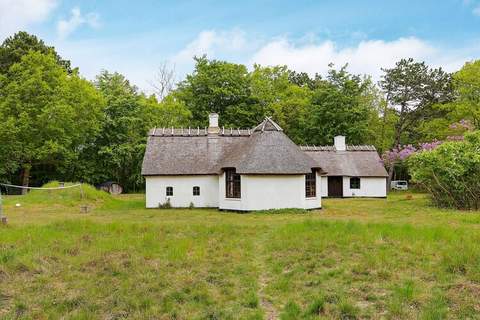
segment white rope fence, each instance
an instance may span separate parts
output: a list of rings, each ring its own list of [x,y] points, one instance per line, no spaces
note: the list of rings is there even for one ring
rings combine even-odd
[[[7,184],[1,183],[0,182],[0,186],[17,188],[20,189],[39,190],[56,190],[72,188],[81,186],[81,184],[77,184],[68,186],[52,187],[30,187]]]
[[[81,195],[83,201],[84,196],[82,186],[82,184],[78,184],[65,186],[53,187],[29,187],[10,184],[0,183],[0,187],[1,186],[20,189],[35,190],[57,190],[68,189],[78,187],[80,187]],[[7,219],[3,212],[2,197],[1,188],[0,191],[0,224],[7,224]]]

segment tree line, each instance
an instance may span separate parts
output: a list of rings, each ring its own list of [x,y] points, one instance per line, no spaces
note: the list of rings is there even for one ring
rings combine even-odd
[[[148,130],[154,127],[207,127],[209,112],[219,112],[221,126],[239,128],[253,127],[266,116],[272,116],[297,144],[320,145],[331,144],[335,135],[344,134],[349,144],[373,144],[381,153],[405,145],[445,139],[463,134],[465,127],[451,127],[460,121],[468,121],[475,131],[480,125],[480,61],[469,62],[460,70],[452,74],[411,59],[402,59],[393,68],[383,69],[382,79],[377,84],[367,75],[350,74],[347,66],[331,66],[325,76],[293,71],[284,66],[255,66],[250,70],[244,65],[195,56],[195,69],[176,85],[171,84],[172,71],[162,67],[163,73],[159,79],[168,82],[155,86],[161,92],[157,95],[146,95],[119,73],[103,70],[93,82],[83,78],[79,70],[36,36],[21,31],[4,40],[0,49],[0,181],[38,185],[54,179],[64,181],[82,181],[95,184],[113,179],[123,185],[126,191],[138,191],[144,187],[140,171]],[[392,177],[396,166],[392,165],[389,169]]]

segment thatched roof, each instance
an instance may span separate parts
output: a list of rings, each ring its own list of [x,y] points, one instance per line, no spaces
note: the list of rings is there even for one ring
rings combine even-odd
[[[155,129],[151,131],[148,140],[142,168],[142,175],[184,175],[207,174],[219,174],[223,168],[236,168],[237,172],[243,174],[303,174],[311,172],[313,168],[318,168],[317,163],[309,157],[283,133],[281,127],[270,118],[266,118],[262,123],[253,129],[220,129],[220,133],[210,133],[205,129]]]
[[[347,176],[370,177],[387,177],[388,175],[374,146],[347,146],[347,151],[336,151],[335,146],[319,146],[321,147],[302,146],[301,149],[312,158],[327,172],[327,176]]]
[[[319,169],[328,175],[385,177],[387,175],[374,146],[347,146],[346,151],[336,151],[335,146],[297,146],[284,134],[282,128],[270,118],[266,119],[253,129],[229,129],[221,128],[218,133],[211,133],[205,128],[158,128],[150,131],[142,168],[142,174],[146,176],[153,175],[182,175],[219,174],[225,168],[235,168],[238,173],[245,174],[302,174],[309,173],[313,169]]]
[[[263,122],[254,129],[250,138],[237,145],[234,151],[226,155],[220,164],[225,168],[236,168],[236,172],[242,174],[304,174],[312,172],[312,168],[321,168],[312,159],[303,153],[299,147],[284,134],[282,128],[270,118],[266,118]]]

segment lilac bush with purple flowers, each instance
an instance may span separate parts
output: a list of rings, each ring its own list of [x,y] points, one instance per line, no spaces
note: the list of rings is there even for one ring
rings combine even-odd
[[[435,205],[440,207],[444,207],[468,210],[476,210],[480,209],[480,131],[466,133],[464,141],[450,141],[442,144],[429,151],[421,152],[417,152],[407,158],[407,164],[413,181],[423,186],[430,194]]]
[[[401,146],[399,148],[395,148],[387,151],[383,153],[382,158],[384,165],[388,168],[391,166],[402,162],[414,154],[423,151],[430,151],[442,144],[442,141],[435,140],[435,141],[420,144],[416,147],[410,144]]]

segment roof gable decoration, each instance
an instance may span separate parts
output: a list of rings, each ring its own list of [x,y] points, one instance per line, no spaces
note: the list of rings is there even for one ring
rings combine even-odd
[[[283,131],[283,129],[274,121],[273,121],[271,117],[266,117],[265,120],[252,130],[255,132],[274,131]]]

